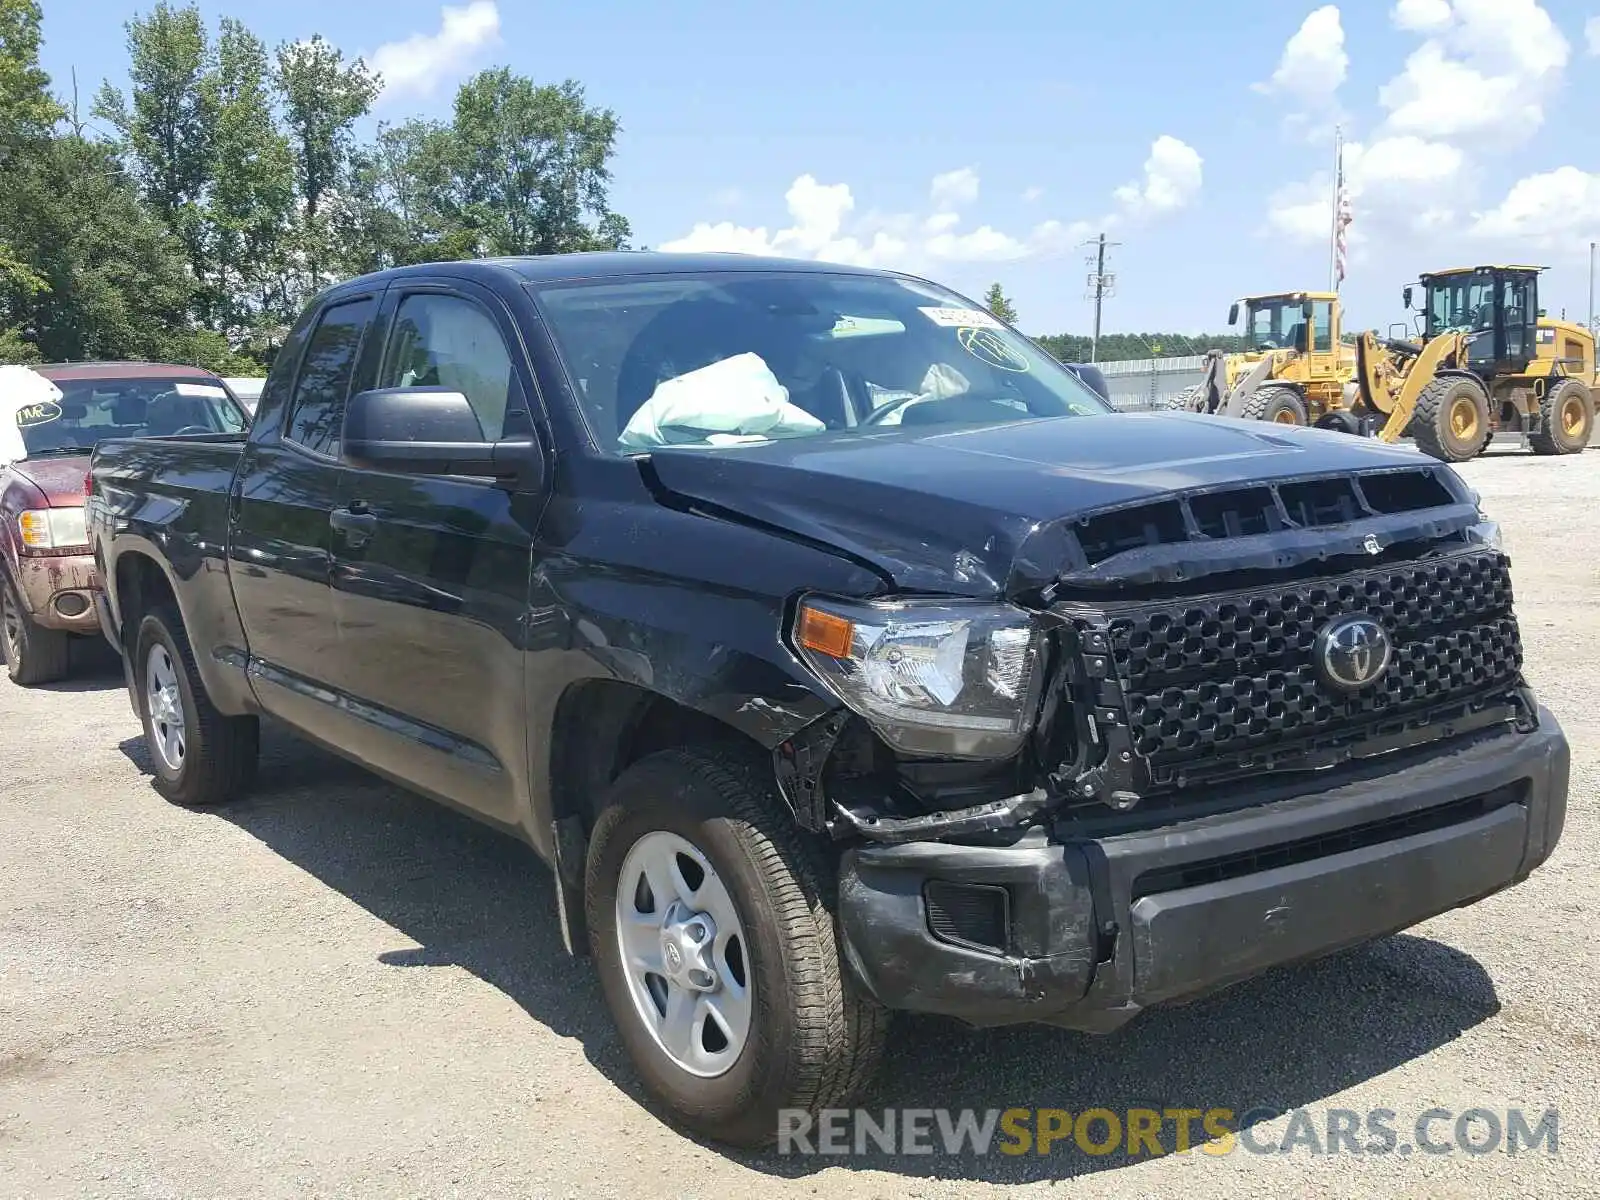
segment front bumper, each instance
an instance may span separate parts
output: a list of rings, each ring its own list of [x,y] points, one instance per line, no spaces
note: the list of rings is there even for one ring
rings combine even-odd
[[[94,558],[90,553],[59,556],[25,556],[17,558],[16,575],[23,600],[34,622],[43,628],[81,634],[94,634],[100,629],[94,600],[99,588]]]
[[[1037,830],[1013,846],[978,846],[928,842],[852,847],[841,859],[839,912],[846,958],[867,990],[890,1008],[950,1015],[977,1025],[1040,1022],[1093,1031],[1110,1031],[1152,1005],[1193,998],[1283,964],[1312,958],[1390,934],[1518,883],[1550,856],[1564,826],[1569,770],[1568,744],[1554,716],[1542,708],[1536,731],[1495,733],[1343,773],[1338,783],[1282,783],[1249,807],[1095,839]],[[939,894],[994,904],[1005,946],[994,952],[952,942],[948,918],[930,920],[929,885]]]

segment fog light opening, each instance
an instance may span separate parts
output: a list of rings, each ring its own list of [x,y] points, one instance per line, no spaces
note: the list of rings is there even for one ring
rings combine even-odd
[[[69,592],[58,595],[54,600],[54,606],[57,612],[64,617],[73,618],[81,616],[89,610],[90,604],[88,598],[81,593]]]

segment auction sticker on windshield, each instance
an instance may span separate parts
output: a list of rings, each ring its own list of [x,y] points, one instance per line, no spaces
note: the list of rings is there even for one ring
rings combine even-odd
[[[199,398],[224,399],[228,393],[220,386],[208,384],[198,384],[179,382],[174,385],[174,389],[178,395],[186,397]]]
[[[955,328],[983,328],[998,329],[1003,328],[1002,323],[991,314],[983,310],[946,307],[921,307],[920,311],[937,325]]]
[[[45,401],[19,408],[16,412],[16,423],[19,428],[29,428],[50,423],[63,417],[63,411],[57,403]]]

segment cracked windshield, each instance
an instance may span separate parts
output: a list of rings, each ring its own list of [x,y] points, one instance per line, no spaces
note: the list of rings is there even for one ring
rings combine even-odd
[[[723,447],[787,438],[870,432],[898,426],[960,427],[1109,412],[1108,408],[1070,373],[986,312],[941,289],[899,279],[807,273],[780,275],[733,273],[548,287],[537,292],[597,442],[622,454],[666,446]]]

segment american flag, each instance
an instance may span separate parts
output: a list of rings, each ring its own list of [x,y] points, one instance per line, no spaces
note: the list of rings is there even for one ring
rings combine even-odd
[[[1343,172],[1342,146],[1338,158],[1334,221],[1336,290],[1347,275],[1347,245],[1346,230],[1353,220],[1353,213],[1347,183]]]

